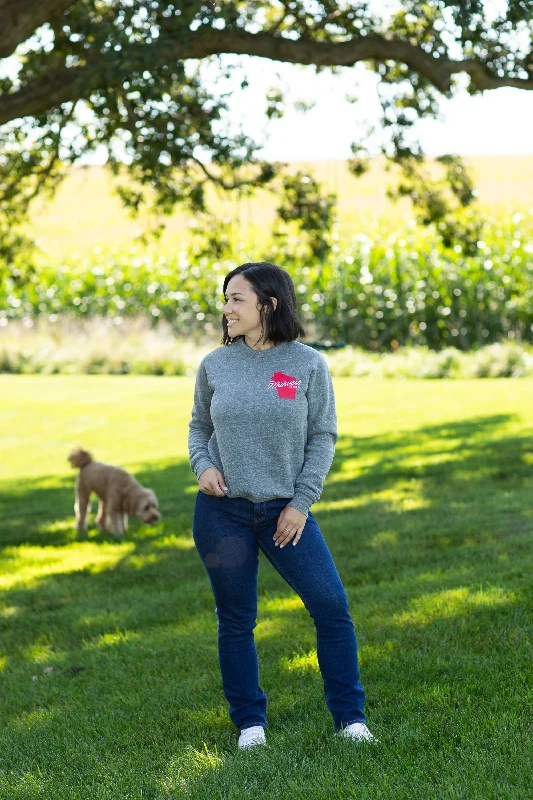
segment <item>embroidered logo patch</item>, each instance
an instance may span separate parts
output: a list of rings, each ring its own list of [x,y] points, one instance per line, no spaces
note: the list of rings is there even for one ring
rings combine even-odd
[[[270,387],[275,387],[280,398],[291,399],[295,399],[297,390],[301,384],[301,380],[296,380],[293,376],[289,376],[281,372],[275,372],[270,381]]]

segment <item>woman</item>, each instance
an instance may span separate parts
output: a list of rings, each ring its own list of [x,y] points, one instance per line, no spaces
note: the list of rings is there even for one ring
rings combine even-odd
[[[240,732],[238,747],[245,748],[265,743],[266,696],[258,684],[258,665],[253,632],[256,625],[258,553],[259,547],[277,571],[300,596],[316,625],[318,662],[324,682],[326,700],[338,735],[360,741],[376,741],[365,724],[364,693],[359,678],[356,638],[344,589],[319,527],[309,508],[320,497],[324,480],[331,465],[338,436],[333,384],[325,358],[312,348],[295,340],[305,333],[298,318],[294,286],[288,273],[271,263],[246,263],[231,271],[224,280],[223,345],[204,357],[197,373],[188,445],[191,467],[199,482],[193,518],[193,538],[212,585],[218,619],[218,648],[223,687],[232,720]]]

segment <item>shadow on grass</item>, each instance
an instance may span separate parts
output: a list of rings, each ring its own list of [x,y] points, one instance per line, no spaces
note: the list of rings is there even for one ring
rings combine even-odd
[[[531,440],[527,435],[506,438],[501,430],[511,418],[501,414],[376,438],[341,437],[321,502],[316,511],[346,587],[358,636],[369,715],[382,730],[399,730],[399,719],[411,721],[411,736],[439,738],[451,715],[460,721],[468,713],[502,714],[497,698],[511,691],[518,710],[524,708],[531,636],[532,489]],[[134,761],[144,762],[142,784],[150,794],[162,789],[153,775],[164,775],[170,763],[192,757],[187,745],[200,749],[206,739],[223,751],[234,748],[234,732],[228,718],[218,673],[214,603],[208,581],[192,543],[191,526],[197,483],[187,462],[135,472],[142,484],[153,487],[159,497],[164,521],[152,530],[133,522],[123,542],[89,530],[87,564],[81,569],[60,560],[76,541],[72,512],[74,480],[46,478],[18,485],[0,495],[4,563],[27,548],[42,548],[31,565],[59,553],[50,570],[4,592],[0,629],[4,641],[5,729],[3,736],[14,772],[19,775],[29,768],[28,754],[43,740],[39,767],[49,779],[63,771],[64,738],[75,737],[78,749],[70,756],[68,774],[92,774],[92,780],[105,781],[111,767],[121,774],[124,787],[134,780]],[[324,741],[331,731],[314,654],[314,626],[292,592],[262,557],[257,638],[263,684],[275,710],[273,729],[310,725]],[[195,780],[209,780],[212,769],[200,761]],[[348,470],[356,458],[357,478],[347,478]],[[179,786],[179,769],[167,779]],[[101,551],[104,561],[97,565],[95,551]]]

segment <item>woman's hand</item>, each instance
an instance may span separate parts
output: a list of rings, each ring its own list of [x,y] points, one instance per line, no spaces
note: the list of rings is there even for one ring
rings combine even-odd
[[[226,492],[222,490],[227,489],[223,475],[215,466],[204,470],[199,477],[199,489],[204,493],[217,496],[225,496]]]
[[[288,505],[282,511],[278,519],[276,531],[273,538],[276,546],[282,548],[292,540],[292,544],[296,545],[302,534],[307,518],[303,513]]]

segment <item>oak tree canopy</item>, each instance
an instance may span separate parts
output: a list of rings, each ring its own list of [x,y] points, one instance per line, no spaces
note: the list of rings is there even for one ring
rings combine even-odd
[[[461,159],[453,154],[440,157],[441,180],[427,173],[423,151],[411,132],[416,120],[438,116],[440,100],[462,90],[472,95],[505,87],[533,90],[533,0],[401,0],[393,11],[381,15],[382,3],[360,0],[0,0],[0,59],[16,54],[22,62],[17,76],[0,78],[0,202],[4,248],[21,246],[22,238],[14,233],[35,195],[53,191],[74,163],[97,147],[105,146],[110,168],[128,179],[119,189],[123,202],[134,212],[148,206],[164,217],[179,203],[199,214],[207,213],[205,189],[209,182],[228,192],[261,186],[278,186],[281,216],[313,229],[319,238],[330,222],[332,197],[323,197],[312,179],[283,174],[282,165],[265,163],[253,138],[229,123],[227,94],[212,81],[213,69],[222,77],[239,76],[239,85],[246,86],[246,67],[235,57],[246,56],[331,70],[362,63],[379,76],[378,92],[382,110],[379,134],[382,154],[401,168],[401,178],[393,192],[411,197],[421,222],[436,224],[445,240],[452,241],[457,232],[457,214],[474,199],[473,186]],[[353,143],[352,173],[358,176],[368,167],[365,139]],[[283,97],[273,88],[266,101],[266,117],[283,114]],[[206,65],[212,78],[206,82]]]

